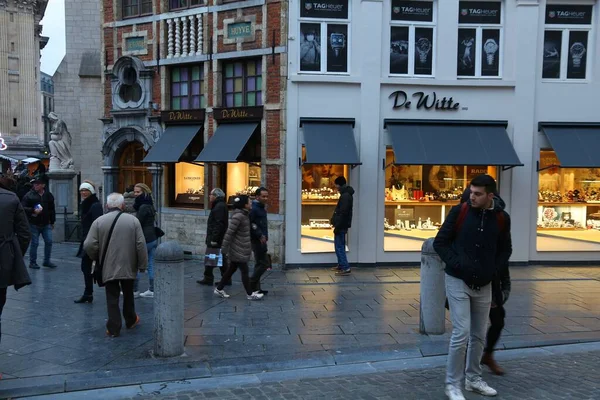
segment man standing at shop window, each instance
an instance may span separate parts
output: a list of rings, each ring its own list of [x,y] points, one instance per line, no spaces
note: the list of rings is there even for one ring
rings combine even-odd
[[[252,203],[252,207],[249,215],[251,226],[251,240],[255,263],[254,272],[250,279],[250,283],[252,292],[257,292],[264,295],[269,291],[262,290],[260,282],[261,277],[270,266],[268,251],[268,223],[266,206],[268,199],[268,192],[266,188],[260,187],[255,194],[255,199]]]
[[[492,297],[492,281],[500,268],[507,264],[512,252],[510,229],[510,218],[501,205],[494,198],[497,187],[496,182],[490,175],[479,175],[470,182],[470,201],[453,207],[434,240],[433,247],[445,264],[446,293],[448,300],[453,328],[448,355],[445,392],[450,400],[464,400],[461,388],[465,375],[465,361],[466,365],[466,374],[465,389],[487,396],[494,396],[498,393],[482,379],[481,361],[486,337],[486,330]],[[464,359],[468,341],[467,360]]]
[[[57,266],[51,262],[52,242],[52,232],[56,220],[55,203],[53,195],[46,189],[46,180],[44,175],[36,175],[31,181],[33,188],[22,198],[22,205],[28,218],[32,235],[29,256],[31,269],[41,269],[37,263],[37,253],[39,242],[39,236],[42,235],[44,242],[44,259],[43,266],[49,268],[56,268]]]
[[[340,196],[333,215],[330,222],[334,229],[334,244],[335,252],[337,257],[338,265],[331,269],[336,271],[336,275],[342,276],[351,274],[350,268],[346,254],[346,237],[348,230],[351,226],[353,210],[353,195],[355,191],[352,187],[347,185],[347,180],[342,176],[335,178],[335,184]]]

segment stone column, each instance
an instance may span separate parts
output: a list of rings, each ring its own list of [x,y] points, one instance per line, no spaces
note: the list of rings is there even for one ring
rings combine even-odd
[[[56,221],[53,233],[53,241],[58,242],[63,242],[67,237],[68,232],[65,232],[65,218],[73,213],[76,209],[75,198],[76,189],[74,187],[74,177],[78,174],[73,170],[55,170],[50,172],[46,175],[49,179],[49,189],[55,199],[56,217]]]
[[[156,274],[155,278],[154,311],[154,354],[159,357],[174,357],[182,355],[184,350],[184,253],[177,241],[161,243],[155,252],[155,268]]]
[[[434,239],[430,238],[423,243],[421,255],[420,282],[420,324],[419,331],[423,334],[443,334],[445,331],[445,301],[446,297],[445,288],[445,276],[444,271],[445,265],[439,257],[433,248],[433,243]]]
[[[111,193],[115,192],[117,189],[118,179],[119,167],[105,166],[102,168],[104,175],[103,195],[104,199],[100,199],[103,204],[105,203],[105,198]]]
[[[163,194],[162,179],[163,169],[162,165],[158,164],[151,164],[153,165],[147,168],[150,172],[152,176],[152,192],[155,202],[155,207],[158,212],[160,212],[162,205]],[[160,218],[158,222],[160,226]]]

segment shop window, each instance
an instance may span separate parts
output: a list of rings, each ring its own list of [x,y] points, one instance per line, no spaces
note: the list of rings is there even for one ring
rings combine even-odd
[[[170,10],[184,9],[199,6],[203,4],[203,0],[170,0],[169,3]]]
[[[151,187],[152,183],[152,177],[146,166],[142,162],[146,154],[142,144],[138,142],[130,142],[123,150],[119,160],[119,172],[118,191],[123,194],[129,187],[138,183],[144,183]]]
[[[473,77],[480,78],[501,76],[501,65],[503,51],[502,46],[503,28],[502,1],[459,1],[459,10],[458,48],[457,59],[457,76],[462,77]]]
[[[390,52],[389,71],[391,75],[426,76],[435,75],[433,70],[435,53],[434,49],[435,27],[434,1],[408,1],[392,0],[391,5]]]
[[[139,16],[152,14],[152,0],[122,0],[122,14],[123,18],[137,17]]]
[[[190,67],[179,67],[171,69],[171,110],[181,110],[205,108],[206,104],[204,82],[204,70],[202,64]]]
[[[299,68],[301,72],[330,73],[349,73],[348,65],[349,55],[348,49],[350,41],[349,32],[350,17],[348,0],[327,0],[316,4],[309,0],[300,0],[300,36]],[[313,7],[314,3],[319,7]]]
[[[423,243],[426,239],[435,237],[439,229],[453,206],[460,203],[460,198],[472,179],[481,174],[488,174],[497,179],[497,167],[489,166],[441,165],[393,165],[394,156],[392,150],[388,149],[386,155],[386,165],[390,165],[385,171],[385,181],[384,204],[385,208],[383,225],[384,229],[384,251],[420,251]]]
[[[590,47],[588,43],[592,26],[592,5],[571,5],[549,4],[546,7],[543,58],[543,65],[542,78],[557,80],[577,80],[586,79],[588,54]]]
[[[600,251],[600,168],[560,168],[560,163],[554,151],[541,150],[540,154],[537,220],[537,251]]]
[[[334,252],[334,239],[333,228],[329,223],[337,204],[339,195],[334,182],[337,177],[344,176],[349,182],[349,166],[339,165],[321,164],[317,165],[302,165],[301,210],[301,253],[317,253]]]
[[[174,181],[173,190],[172,205],[175,206],[185,207],[204,208],[205,190],[205,173],[204,166],[182,162],[174,164],[172,171],[173,183]]]
[[[254,59],[245,61],[238,61],[224,64],[224,76],[223,80],[224,86],[223,92],[224,96],[223,103],[225,107],[259,106],[263,105],[262,92],[262,64],[261,59]]]

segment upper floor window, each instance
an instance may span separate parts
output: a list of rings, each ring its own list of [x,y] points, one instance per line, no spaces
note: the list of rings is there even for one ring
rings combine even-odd
[[[300,0],[300,34],[299,71],[304,72],[329,73],[349,73],[348,62],[349,56],[348,52],[349,44],[349,24],[350,20],[348,0],[323,0],[317,3],[310,0]]]
[[[171,110],[201,109],[205,107],[204,71],[202,64],[190,67],[179,67],[171,69]]]
[[[586,79],[588,52],[590,51],[589,42],[590,33],[592,28],[592,5],[571,5],[547,4],[545,14],[545,23],[542,78],[566,80],[575,79]]]
[[[181,9],[189,8],[199,6],[203,4],[203,0],[170,0],[169,3],[170,10]]]
[[[259,106],[263,105],[262,92],[262,64],[261,59],[254,59],[252,60],[231,62],[224,64],[223,90],[223,103],[224,107]]]
[[[502,26],[503,22],[502,9],[502,1],[459,1],[459,17],[457,71],[458,77],[501,77],[502,37]]]
[[[135,17],[139,16],[152,14],[152,0],[122,0],[122,14],[123,18]]]
[[[435,53],[434,49],[435,23],[434,1],[408,1],[392,0],[391,7],[390,50],[390,74],[417,76],[430,76],[434,74],[433,69]]]

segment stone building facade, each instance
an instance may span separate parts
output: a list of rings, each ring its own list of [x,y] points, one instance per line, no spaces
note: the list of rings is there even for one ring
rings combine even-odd
[[[40,22],[44,15],[47,4],[47,0],[0,0],[0,133],[9,149],[2,152],[6,156],[39,156],[43,146],[44,137],[41,117],[42,112],[39,80],[40,76],[40,51],[47,42],[47,38],[41,36],[41,27]]]
[[[136,182],[143,182],[152,187],[162,227],[168,240],[178,240],[188,253],[203,255],[207,219],[210,209],[208,196],[212,188],[221,187],[230,201],[238,193],[250,192],[263,185],[269,190],[270,248],[274,262],[281,262],[283,254],[284,163],[286,47],[287,36],[286,3],[278,0],[225,1],[219,0],[143,0],[131,3],[118,0],[105,0],[102,4],[102,36],[104,107],[103,120],[103,166],[105,191],[125,191]]]

